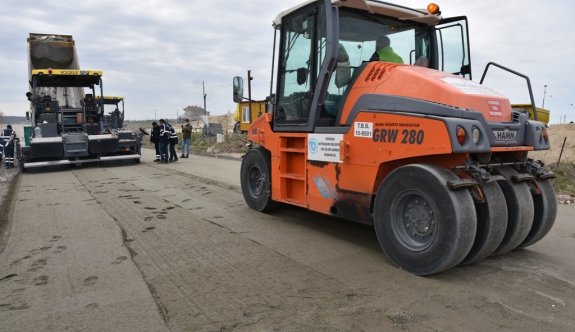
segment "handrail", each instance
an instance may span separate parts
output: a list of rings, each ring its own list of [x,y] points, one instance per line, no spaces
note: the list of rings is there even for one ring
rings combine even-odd
[[[526,79],[530,96],[533,112],[535,121],[539,121],[538,118],[537,110],[535,104],[532,88],[529,77],[525,75],[506,67],[493,62],[489,62],[486,66],[479,84],[483,84],[485,77],[490,66],[492,65],[506,71]]]

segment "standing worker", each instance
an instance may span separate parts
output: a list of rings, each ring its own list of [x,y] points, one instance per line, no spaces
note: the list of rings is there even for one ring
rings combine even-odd
[[[11,125],[7,125],[7,127],[0,132],[0,149],[1,153],[0,160],[4,158],[5,165],[7,169],[14,168],[14,155],[16,134]]]
[[[154,144],[155,148],[156,156],[155,162],[160,162],[161,160],[160,145],[160,127],[156,121],[152,122],[152,131],[150,137],[150,142]]]
[[[180,157],[183,158],[189,158],[189,154],[191,149],[191,139],[192,127],[191,127],[189,119],[185,119],[185,123],[182,127],[182,142],[181,149],[182,153]]]
[[[169,155],[169,161],[172,162],[178,161],[178,159],[177,152],[175,147],[178,143],[178,136],[174,127],[168,124],[169,128],[170,137],[169,142],[169,150],[170,148]]]
[[[163,119],[160,119],[160,131],[159,144],[160,158],[160,162],[164,163],[168,163],[168,148],[170,140],[170,133],[169,129],[172,127]]]

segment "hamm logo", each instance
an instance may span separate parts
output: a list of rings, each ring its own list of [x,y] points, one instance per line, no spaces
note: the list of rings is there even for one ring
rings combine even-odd
[[[517,135],[517,131],[513,130],[508,130],[510,129],[506,128],[503,130],[494,130],[493,132],[495,137],[497,141],[502,141],[507,142],[512,141],[516,141]]]

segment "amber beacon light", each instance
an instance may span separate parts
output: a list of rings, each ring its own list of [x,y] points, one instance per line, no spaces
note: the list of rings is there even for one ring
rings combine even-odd
[[[429,5],[428,3],[427,9],[430,14],[436,15],[440,13],[440,9],[439,5],[438,5],[434,3],[430,3]]]

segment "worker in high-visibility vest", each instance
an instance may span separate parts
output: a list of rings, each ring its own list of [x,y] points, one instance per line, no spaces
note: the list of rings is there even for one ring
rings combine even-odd
[[[390,40],[388,36],[382,35],[377,38],[376,43],[376,51],[370,60],[373,61],[377,61],[390,62],[402,64],[404,63],[402,58],[398,54],[394,52],[393,48],[390,45]]]
[[[16,139],[16,134],[11,125],[7,125],[7,127],[0,131],[0,164],[2,159],[4,159],[4,162],[7,169],[14,167],[14,148],[15,144],[14,140]]]

